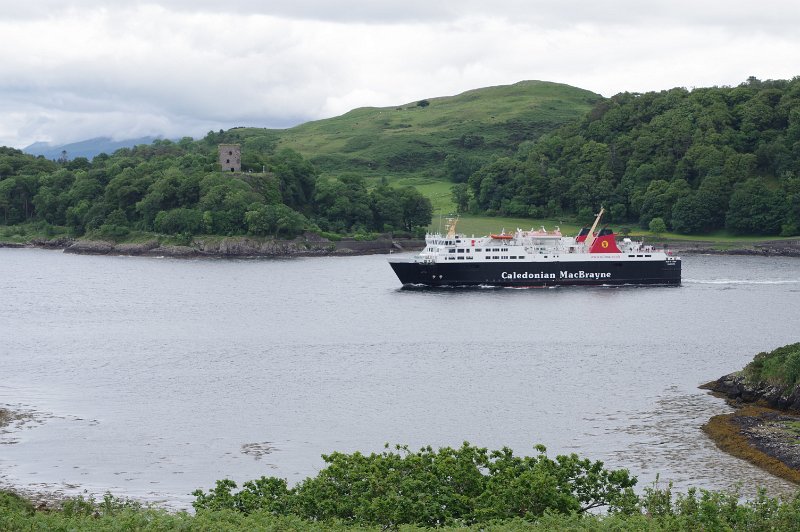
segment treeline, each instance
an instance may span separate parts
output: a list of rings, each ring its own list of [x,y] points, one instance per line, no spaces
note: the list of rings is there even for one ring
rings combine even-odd
[[[217,166],[217,143],[226,141],[226,134],[221,131],[196,142],[187,137],[178,142],[159,140],[152,144],[118,150],[113,155],[101,154],[90,161],[85,158],[57,162],[30,156],[11,148],[0,147],[0,225],[35,223],[47,227],[64,226],[73,234],[120,239],[135,230],[187,236],[198,234],[229,235],[249,234],[291,238],[305,231],[357,234],[395,231],[412,232],[431,223],[431,202],[413,188],[392,188],[384,185],[368,189],[363,180],[353,178],[321,179],[316,168],[296,152],[289,150],[272,151],[272,146],[252,147],[245,158],[243,172],[235,174],[222,173]]]
[[[662,218],[670,229],[680,233],[703,233],[725,228],[736,234],[800,235],[800,78],[784,81],[762,81],[752,78],[739,86],[671,90],[641,94],[622,93],[598,103],[582,121],[565,126],[531,143],[522,144],[515,157],[500,158],[466,175],[458,173],[465,182],[454,186],[454,199],[461,210],[491,214],[536,217],[557,217],[569,212],[588,219],[602,205],[606,207],[611,222],[638,223],[645,227],[655,218]]]

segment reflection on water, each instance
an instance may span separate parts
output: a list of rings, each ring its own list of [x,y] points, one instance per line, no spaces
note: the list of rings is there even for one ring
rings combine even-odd
[[[319,455],[333,451],[380,451],[385,442],[458,446],[463,441],[492,448],[509,445],[518,453],[531,454],[535,443],[546,444],[550,454],[573,452],[633,471],[644,487],[657,476],[679,487],[728,488],[761,485],[778,494],[792,486],[717,450],[699,429],[712,416],[729,409],[696,386],[742,367],[755,353],[795,341],[800,309],[800,260],[756,257],[685,256],[683,286],[529,290],[401,290],[384,256],[261,261],[184,260],[73,256],[38,250],[0,250],[4,274],[0,279],[0,403],[35,413],[31,422],[0,435],[0,481],[29,488],[128,495],[186,508],[192,490],[228,476],[238,482],[268,474],[296,481],[315,473],[324,465]]]

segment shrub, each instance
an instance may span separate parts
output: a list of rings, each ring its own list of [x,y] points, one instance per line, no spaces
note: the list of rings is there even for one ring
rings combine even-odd
[[[394,527],[404,524],[423,526],[482,523],[514,517],[534,520],[547,512],[580,513],[599,507],[607,507],[612,511],[628,513],[636,510],[638,500],[631,489],[637,481],[625,470],[610,471],[604,468],[602,462],[583,459],[574,454],[549,459],[543,446],[536,446],[538,454],[532,457],[516,457],[508,447],[492,452],[465,443],[457,449],[446,447],[434,451],[430,446],[413,453],[406,446],[396,446],[393,451],[367,455],[338,453],[322,456],[327,465],[316,477],[308,478],[292,489],[286,487],[285,480],[265,477],[245,484],[241,491],[235,493],[236,484],[230,480],[221,480],[207,493],[197,489],[193,506],[200,512],[224,509],[248,512],[265,509],[280,515],[291,513],[312,521],[341,520],[348,523]]]

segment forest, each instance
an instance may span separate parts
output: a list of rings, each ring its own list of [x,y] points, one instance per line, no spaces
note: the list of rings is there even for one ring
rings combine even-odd
[[[513,156],[500,157],[461,179],[453,188],[453,198],[461,210],[489,214],[551,218],[571,213],[585,220],[603,204],[611,215],[606,219],[617,223],[637,223],[646,228],[653,219],[660,218],[674,233],[699,234],[725,229],[734,234],[794,236],[800,234],[800,79],[761,81],[752,77],[738,87],[680,88],[641,94],[624,92],[598,102],[582,120],[567,124],[533,142],[524,142]]]
[[[188,236],[199,234],[226,235],[246,234],[290,238],[307,231],[338,234],[367,234],[371,232],[413,232],[430,224],[432,208],[429,200],[411,187],[394,188],[384,185],[368,187],[363,179],[353,177],[338,179],[320,178],[317,169],[299,154],[289,149],[267,154],[249,153],[242,173],[222,174],[217,163],[217,144],[224,141],[226,134],[220,130],[197,142],[187,137],[179,141],[157,140],[153,144],[120,149],[112,155],[100,154],[90,161],[83,157],[53,161],[31,156],[11,148],[0,148],[0,223],[7,226],[32,222],[46,228],[66,227],[72,235],[114,239],[121,239],[136,231]]]

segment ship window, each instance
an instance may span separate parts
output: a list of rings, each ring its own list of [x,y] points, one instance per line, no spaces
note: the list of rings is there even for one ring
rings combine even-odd
[[[455,249],[449,249],[448,252],[451,253],[455,253]]]
[[[473,257],[471,256],[467,256],[466,259],[469,260],[473,260]]]
[[[478,248],[474,251],[478,252],[482,252],[482,249]]]
[[[508,248],[502,248],[501,251],[507,252],[508,250]]]
[[[460,253],[464,253],[464,249],[458,249],[457,252]]]
[[[643,257],[643,255],[637,255],[637,257]]]
[[[498,259],[501,257],[496,256],[492,257],[497,260]]]
[[[651,257],[651,255],[647,254],[646,253],[645,257]]]
[[[633,258],[636,256],[634,255],[628,255],[629,258]]]
[[[462,257],[457,257],[458,260],[464,260],[464,259],[463,255]]]

